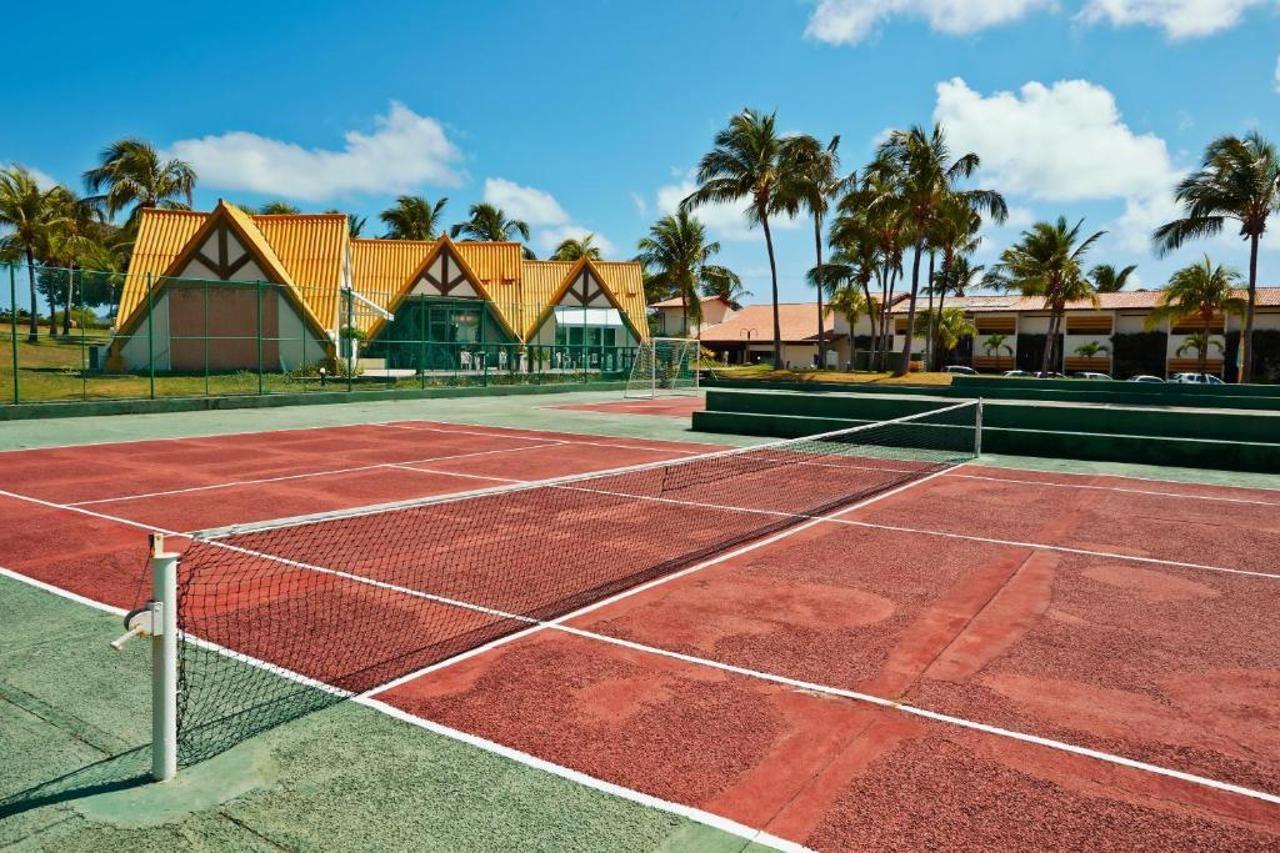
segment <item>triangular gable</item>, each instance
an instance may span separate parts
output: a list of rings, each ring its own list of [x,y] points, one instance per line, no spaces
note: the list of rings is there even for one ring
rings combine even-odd
[[[624,324],[638,340],[645,340],[647,336],[641,334],[623,304],[614,293],[608,281],[591,259],[584,256],[573,264],[564,279],[527,330],[526,340],[532,340],[551,315],[556,307],[613,308],[617,310]]]
[[[193,262],[209,270],[213,280],[231,282],[233,276],[252,261],[264,275],[264,280],[282,286],[282,292],[289,303],[320,338],[330,340],[333,334],[316,316],[308,302],[300,296],[289,272],[250,216],[235,206],[220,200],[194,235],[158,277],[151,280],[152,293],[149,299],[144,295],[124,322],[118,325],[117,337],[126,338],[140,325],[157,296],[174,280],[178,280]]]
[[[446,236],[442,236],[435,244],[415,270],[402,284],[399,290],[385,307],[388,312],[394,314],[405,299],[412,295],[482,300],[491,306],[495,304],[487,289],[458,250],[456,244]],[[494,315],[505,332],[514,340],[520,339],[504,315],[495,310]],[[372,338],[380,331],[387,321],[380,317],[369,326],[367,337]]]

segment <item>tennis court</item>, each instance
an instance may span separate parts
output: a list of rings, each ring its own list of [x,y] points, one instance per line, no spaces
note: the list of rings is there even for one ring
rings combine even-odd
[[[1280,635],[1276,630],[1280,491],[999,468],[956,457],[948,444],[905,452],[897,430],[871,452],[819,440],[729,451],[710,445],[416,421],[398,422],[5,453],[11,487],[0,495],[0,510],[24,523],[0,538],[0,564],[10,571],[119,609],[137,605],[150,530],[185,552],[186,761],[198,762],[285,719],[342,698],[593,786],[669,808],[774,847],[1044,846],[1274,847],[1280,840]]]

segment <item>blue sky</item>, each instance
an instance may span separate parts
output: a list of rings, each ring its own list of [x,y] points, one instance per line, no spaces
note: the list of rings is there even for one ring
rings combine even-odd
[[[975,150],[985,161],[979,183],[1005,192],[1015,213],[1009,227],[989,230],[978,260],[989,261],[1023,226],[1061,213],[1108,232],[1092,260],[1138,265],[1139,284],[1152,288],[1203,251],[1242,268],[1246,257],[1236,239],[1221,238],[1157,261],[1146,246],[1150,229],[1173,213],[1169,190],[1214,135],[1256,128],[1280,142],[1280,4],[1273,0],[944,0],[456,3],[230,3],[212,6],[134,2],[126,15],[99,3],[28,4],[20,37],[7,41],[9,69],[31,69],[1,94],[0,163],[18,162],[74,186],[102,146],[123,135],[138,135],[193,162],[201,176],[196,206],[206,208],[220,197],[248,204],[281,197],[310,210],[338,207],[369,216],[368,235],[381,233],[375,215],[401,192],[448,197],[447,221],[462,220],[468,204],[486,197],[534,224],[534,248],[543,255],[563,235],[593,230],[616,257],[629,257],[648,226],[688,189],[689,172],[730,115],[744,106],[777,111],[780,128],[825,137],[839,133],[845,168],[861,167],[885,129],[941,120],[958,151]],[[735,209],[702,213],[723,246],[721,260],[739,271],[757,301],[768,297],[768,272],[761,235],[745,229]],[[802,274],[813,262],[810,224],[780,223],[778,247],[782,298],[810,299]],[[1280,284],[1279,228],[1264,239],[1262,283]]]

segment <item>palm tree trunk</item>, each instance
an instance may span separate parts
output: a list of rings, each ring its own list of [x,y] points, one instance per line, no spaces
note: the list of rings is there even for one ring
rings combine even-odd
[[[823,289],[825,285],[823,273],[821,223],[820,214],[814,213],[814,231],[818,278],[817,295],[818,325],[818,369],[824,369],[826,364],[825,351],[825,325],[823,307]]]
[[[31,247],[27,246],[25,250],[29,279],[30,313],[28,333],[28,343],[37,343],[39,331],[37,317],[37,296],[34,267],[34,259]]]
[[[870,291],[869,280],[865,278],[861,283],[867,308],[868,319],[870,323],[872,343],[870,352],[871,366],[873,370],[877,348],[877,338],[879,326],[877,314],[877,309],[873,303]],[[853,328],[851,323],[851,336],[853,333]]]
[[[931,250],[929,254],[928,289],[928,301],[929,321],[928,336],[926,342],[926,348],[925,365],[927,370],[934,370],[936,323],[937,318],[934,313],[934,293],[935,253]]]
[[[1209,347],[1209,340],[1211,319],[1206,317],[1203,330],[1204,332],[1203,346],[1200,351],[1199,358],[1199,371],[1203,380],[1206,372],[1207,362],[1207,355]]]
[[[937,310],[939,323],[944,310],[945,300],[947,293],[947,265],[944,259],[942,273],[943,285],[940,290],[939,294],[938,311]],[[937,354],[935,369],[943,368],[945,359],[949,353],[944,349]]]
[[[1048,374],[1050,367],[1055,336],[1054,331],[1056,315],[1056,300],[1050,303],[1051,311],[1050,322],[1048,326],[1048,332],[1043,350],[1042,357],[1041,375],[1044,376]]]
[[[905,339],[902,351],[902,361],[893,376],[903,376],[907,374],[910,368],[910,359],[913,348],[913,340],[914,324],[917,306],[920,266],[922,251],[922,245],[917,243],[914,250],[911,288]]]
[[[778,285],[776,262],[769,223],[766,210],[760,205],[759,212],[764,232],[771,273],[773,331],[774,369],[779,370],[783,368],[782,357],[782,348],[780,324]]]
[[[1240,346],[1241,357],[1243,361],[1239,374],[1238,381],[1242,384],[1249,384],[1252,379],[1252,341],[1256,300],[1257,264],[1259,241],[1259,235],[1253,233],[1250,237],[1250,251],[1248,293],[1245,323]]]
[[[70,335],[71,318],[71,310],[73,294],[75,265],[71,265],[68,269],[68,280],[65,297],[65,310],[63,315],[62,334],[64,337]]]

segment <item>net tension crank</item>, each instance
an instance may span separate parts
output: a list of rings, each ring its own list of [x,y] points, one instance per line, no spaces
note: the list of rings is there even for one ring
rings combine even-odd
[[[152,658],[152,776],[157,781],[165,781],[177,774],[177,577],[178,554],[165,551],[163,534],[153,532],[149,537],[152,584],[152,599],[124,616],[126,633],[109,644],[118,652],[134,637],[150,637]]]

